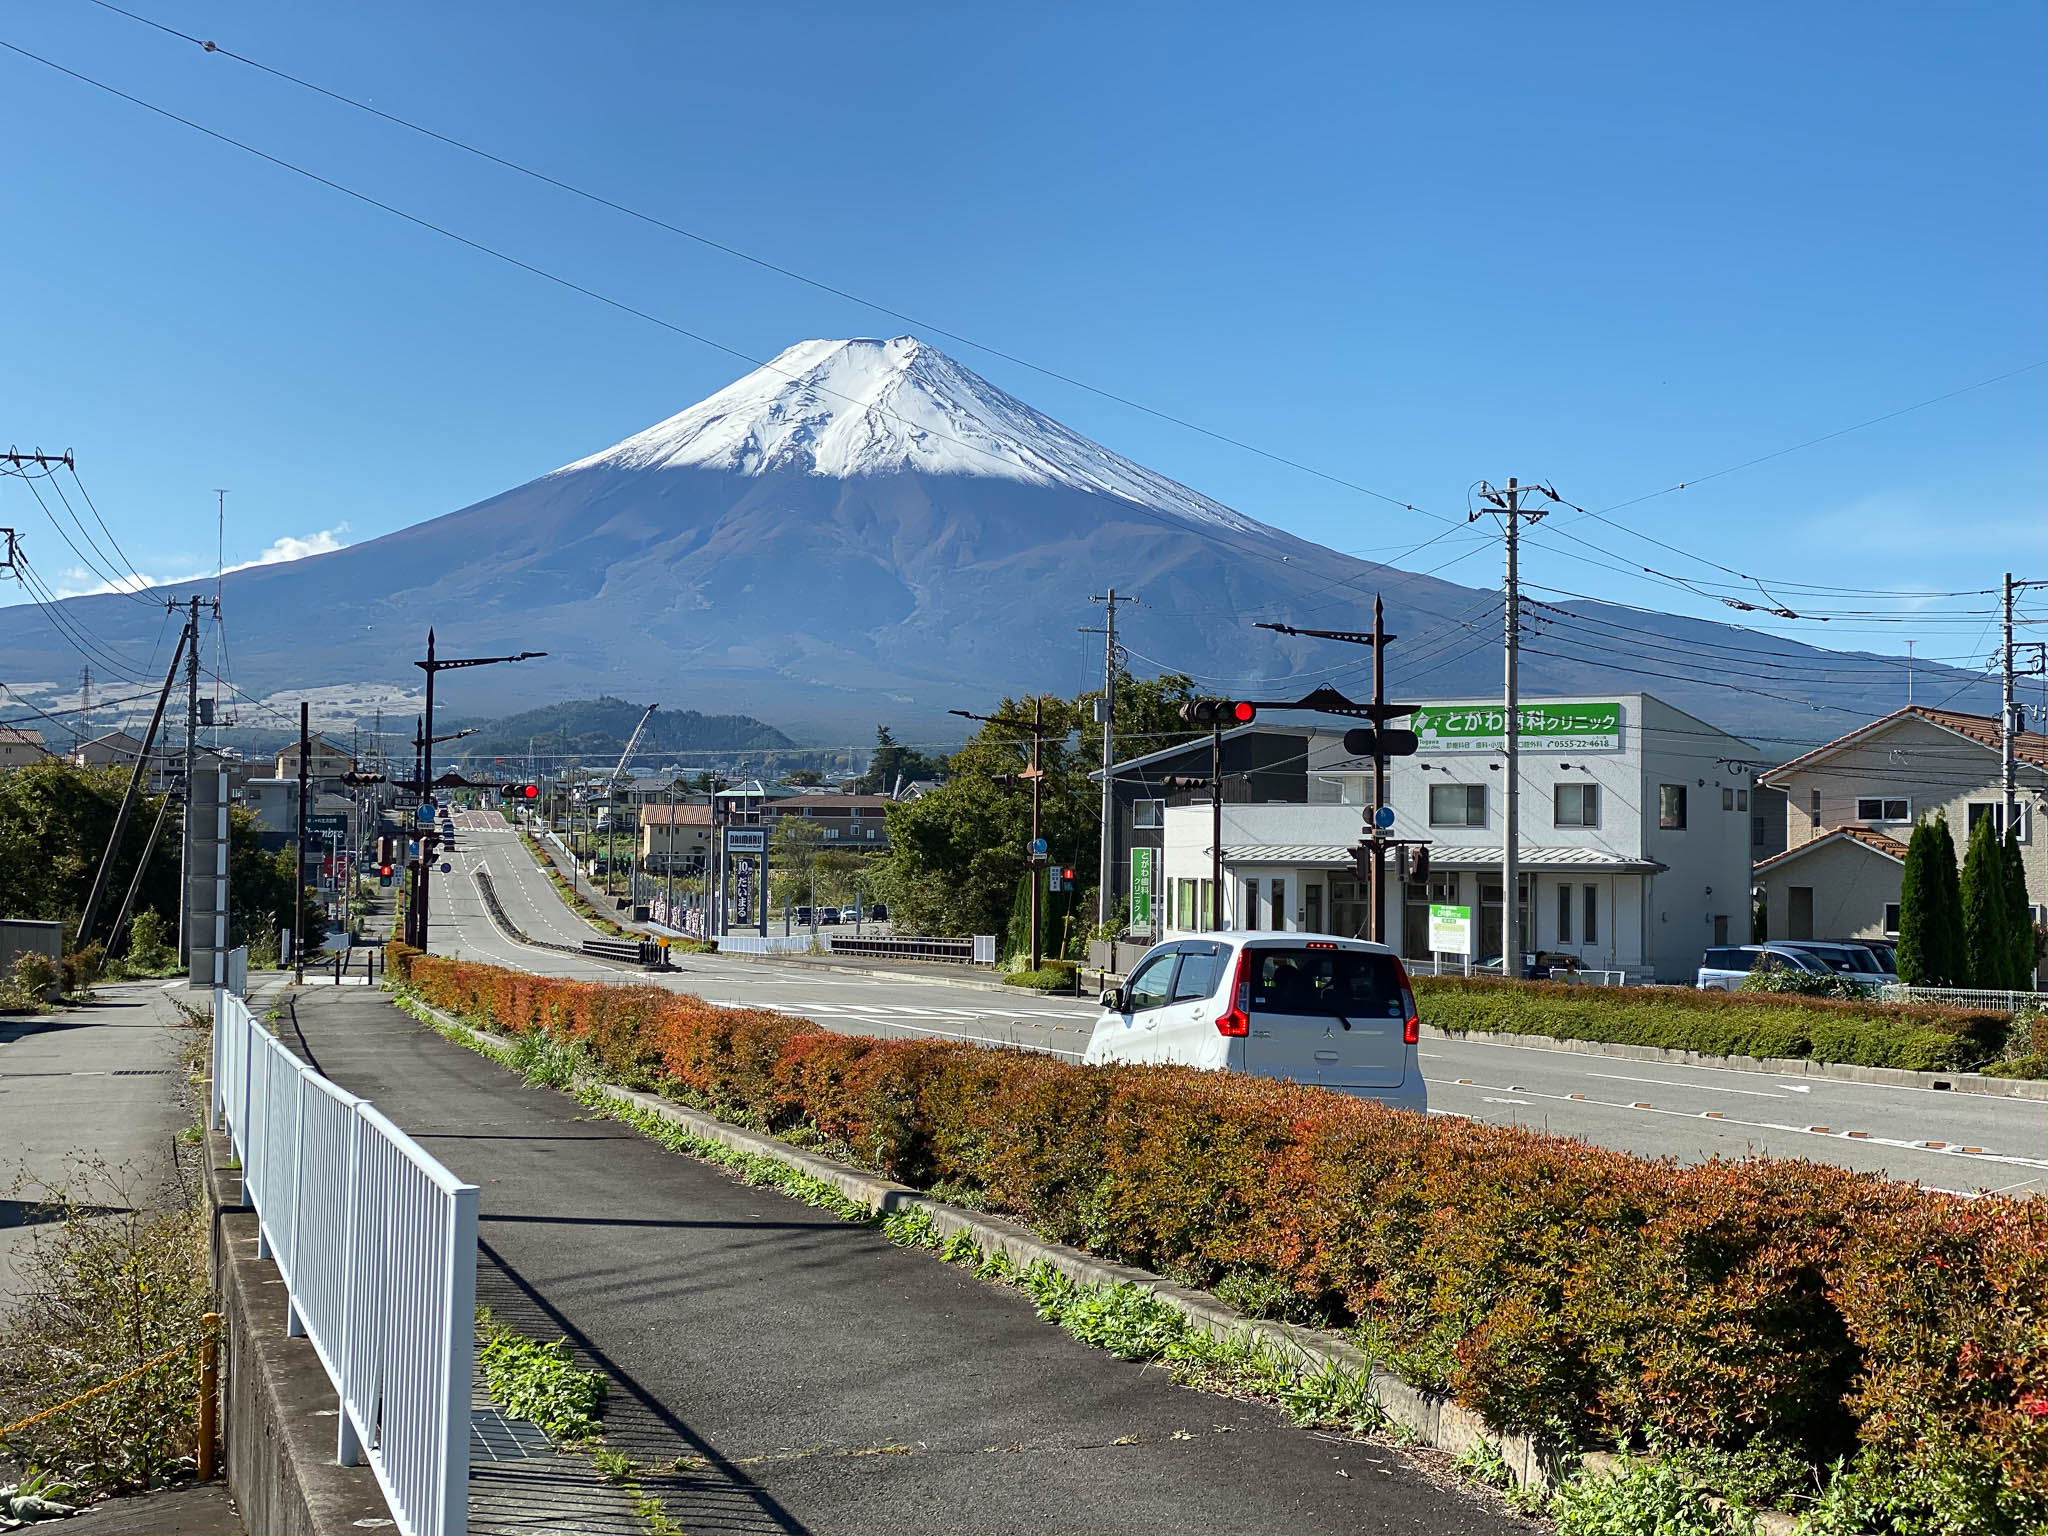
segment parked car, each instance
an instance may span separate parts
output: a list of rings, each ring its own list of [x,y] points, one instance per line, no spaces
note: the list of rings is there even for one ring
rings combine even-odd
[[[1786,948],[1799,950],[1818,959],[1833,972],[1874,984],[1897,982],[1895,967],[1879,957],[1874,946],[1859,940],[1825,941],[1783,940],[1775,942]]]
[[[866,913],[867,920],[875,922],[883,922],[888,920],[888,908],[886,904],[878,902],[868,907]]]
[[[1284,1078],[1421,1112],[1428,1106],[1418,1055],[1419,1019],[1412,986],[1398,957],[1386,946],[1347,937],[1292,934],[1224,934],[1157,945],[1133,967],[1124,985],[1107,990],[1084,1057],[1088,1063],[1155,1062]]]
[[[838,925],[842,920],[841,910],[837,907],[827,906],[820,909],[818,920],[820,925]]]
[[[810,904],[795,906],[792,914],[795,925],[808,927],[813,923],[814,909]]]
[[[1735,991],[1751,972],[1774,967],[1823,975],[1830,970],[1819,958],[1780,944],[1768,944],[1710,948],[1706,951],[1696,979],[1696,989]]]

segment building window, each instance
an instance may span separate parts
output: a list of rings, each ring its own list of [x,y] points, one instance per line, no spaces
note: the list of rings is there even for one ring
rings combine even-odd
[[[1889,937],[1896,937],[1899,933],[1901,908],[1900,903],[1889,903],[1885,905],[1883,928],[1884,934]]]
[[[1196,923],[1196,881],[1187,877],[1174,880],[1174,925],[1184,931],[1194,930]]]
[[[1254,879],[1248,879],[1243,882],[1243,919],[1242,926],[1249,931],[1258,930],[1260,913],[1259,906],[1260,881]]]
[[[1561,783],[1554,787],[1554,825],[1558,827],[1594,827],[1598,825],[1599,798],[1597,785],[1589,783]]]
[[[1751,834],[1753,848],[1760,848],[1765,843],[1767,832],[1765,819],[1762,815],[1752,816],[1752,829]]]
[[[1810,791],[1809,808],[1810,825],[1819,829],[1822,819],[1821,791],[1817,788]]]
[[[1871,797],[1857,799],[1857,820],[1865,822],[1905,822],[1911,819],[1910,802],[1905,799]]]
[[[1598,943],[1598,886],[1591,884],[1583,886],[1583,921],[1582,942],[1589,945]]]
[[[1737,789],[1736,794],[1736,810],[1746,812],[1749,808],[1749,793],[1747,789]]]
[[[1276,932],[1285,931],[1288,925],[1286,920],[1285,901],[1286,884],[1284,878],[1276,877],[1270,882],[1269,907],[1270,920],[1269,927]]]
[[[1431,826],[1485,826],[1485,785],[1442,784],[1431,786],[1429,794],[1429,821]]]
[[[1560,883],[1558,888],[1557,921],[1557,942],[1561,945],[1572,944],[1573,912],[1573,889],[1569,883]]]
[[[1735,792],[1732,787],[1722,787],[1722,807],[1724,812],[1732,812],[1735,808]]]
[[[1686,786],[1679,784],[1663,784],[1658,787],[1658,825],[1661,830],[1683,830],[1686,826]]]
[[[1970,802],[1967,807],[1967,829],[1972,833],[1979,820],[1989,816],[1995,831],[2000,837],[2004,836],[2002,801]],[[2017,840],[2022,843],[2030,841],[2031,806],[2024,798],[2015,800],[2015,824]]]
[[[1133,803],[1133,826],[1138,829],[1156,830],[1162,825],[1164,801],[1157,799],[1139,799]]]

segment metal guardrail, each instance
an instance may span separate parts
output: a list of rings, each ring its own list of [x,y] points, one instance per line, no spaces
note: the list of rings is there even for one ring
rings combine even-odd
[[[584,954],[597,958],[645,966],[654,966],[662,963],[660,947],[648,941],[618,939],[586,939],[581,942],[581,949]]]
[[[820,943],[809,931],[788,935],[752,935],[734,934],[718,936],[716,942],[721,953],[774,954],[811,954]]]
[[[248,949],[246,944],[228,950],[225,957],[225,986],[227,991],[239,997],[246,997],[248,989],[247,977],[248,969]]]
[[[302,1062],[261,1026],[241,999],[221,987],[214,992],[213,1111],[242,1162],[243,1198],[258,1214],[259,1255],[275,1262],[286,1284],[288,1334],[308,1337],[340,1397],[336,1461],[371,1466],[403,1536],[459,1536],[467,1529],[478,1187],[461,1182],[367,1101],[348,1093]]]
[[[991,965],[995,963],[995,937],[988,935],[957,938],[885,937],[861,937],[836,935],[827,937],[828,952],[837,955],[923,960],[931,962]]]
[[[2012,1013],[2031,1012],[2048,1012],[2048,992],[2015,990],[1955,988],[1919,986],[1894,983],[1879,988],[1880,999],[1889,1002],[1917,1002]]]

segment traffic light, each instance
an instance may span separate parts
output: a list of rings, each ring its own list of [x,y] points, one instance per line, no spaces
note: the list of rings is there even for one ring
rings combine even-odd
[[[1395,757],[1413,755],[1419,750],[1419,738],[1413,730],[1383,726],[1376,729],[1370,727],[1348,730],[1343,739],[1344,749],[1354,757]]]
[[[1420,884],[1426,882],[1430,873],[1430,859],[1427,845],[1417,844],[1412,848],[1407,879],[1412,883]]]
[[[530,782],[522,783],[504,783],[497,787],[502,800],[528,802],[538,799],[540,792],[538,785]]]
[[[1257,708],[1252,702],[1210,698],[1194,699],[1181,707],[1180,716],[1186,723],[1207,728],[1228,727],[1248,724],[1256,719]]]

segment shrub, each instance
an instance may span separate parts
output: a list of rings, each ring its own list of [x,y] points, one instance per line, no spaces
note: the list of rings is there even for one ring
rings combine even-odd
[[[2048,1516],[2048,1347],[2037,1322],[2048,1310],[2048,1206],[1991,1196],[1969,1201],[1827,1166],[1760,1159],[1682,1167],[1522,1129],[1424,1117],[1286,1082],[1157,1066],[1081,1067],[1036,1054],[956,1043],[839,1036],[783,1015],[724,1009],[655,989],[554,981],[394,951],[393,969],[440,1007],[590,1042],[605,1063],[655,1061],[659,1085],[759,1123],[808,1126],[895,1179],[949,1189],[1111,1258],[1239,1288],[1271,1312],[1288,1296],[1305,1313],[1352,1325],[1381,1359],[1507,1428],[1582,1447],[1629,1437],[1639,1444],[1784,1447],[1814,1466],[1845,1457],[1937,1489],[1951,1530],[2015,1531]],[[1965,1034],[1836,1006],[1733,998],[1661,1011],[1697,1027],[1888,1031],[1954,1045]],[[1545,1008],[1586,1004],[1585,989],[1446,987],[1432,997],[1490,1005],[1503,993]],[[1063,1296],[1025,1276],[1042,1308],[1064,1309]],[[1114,1318],[1082,1314],[1103,1330],[1137,1317],[1123,1302]]]
[[[1482,1030],[1767,1058],[1796,1058],[1931,1071],[1968,1070],[1999,1050],[2010,1023],[2005,1014],[1978,1010],[1675,988],[1606,988],[1451,977],[1415,977],[1424,1021],[1448,1031]]]

